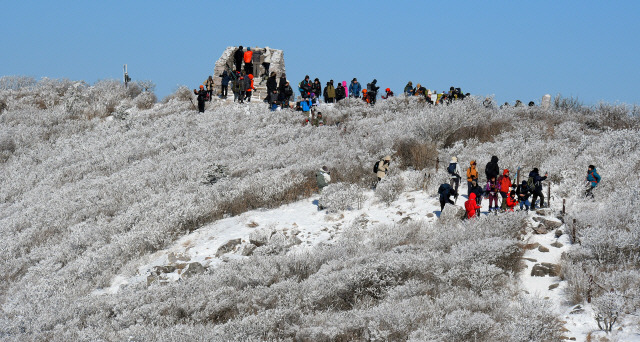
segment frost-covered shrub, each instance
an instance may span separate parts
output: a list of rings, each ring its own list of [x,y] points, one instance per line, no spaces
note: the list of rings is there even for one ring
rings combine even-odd
[[[421,170],[430,167],[435,167],[436,158],[438,157],[438,153],[435,143],[420,142],[416,140],[400,140],[395,143],[394,148],[401,167],[406,168],[410,167],[416,170]]]
[[[375,191],[375,195],[383,202],[388,205],[392,202],[398,199],[400,195],[404,189],[404,182],[403,178],[399,175],[392,175],[384,178],[377,184]]]
[[[134,102],[137,108],[140,109],[149,109],[153,107],[157,101],[157,97],[156,96],[153,92],[148,92],[146,91],[135,97]]]
[[[364,190],[357,185],[344,183],[334,183],[328,185],[323,189],[319,200],[319,204],[330,212],[336,212],[344,210],[357,209],[361,207],[364,201]]]
[[[189,88],[183,85],[177,88],[173,93],[166,96],[161,102],[166,103],[174,99],[180,101],[188,101],[193,98],[192,92]]]

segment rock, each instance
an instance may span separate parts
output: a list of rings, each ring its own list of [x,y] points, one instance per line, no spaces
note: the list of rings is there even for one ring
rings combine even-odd
[[[189,261],[190,259],[190,257],[189,256],[182,253],[176,253],[172,252],[168,254],[168,259],[169,263],[175,263],[178,261]]]
[[[402,224],[406,223],[412,219],[408,216],[405,216],[407,217],[403,217],[401,220],[397,221]]]
[[[256,245],[249,243],[251,244],[244,245],[241,250],[241,255],[244,256],[248,256],[252,255],[254,251],[257,247]]]
[[[543,216],[549,216],[553,215],[553,211],[549,208],[541,208],[536,210],[536,214]]]
[[[435,214],[433,213],[427,213],[426,216],[427,217],[431,218],[435,216]]]
[[[539,246],[538,249],[538,251],[545,253],[549,252],[549,249],[548,248],[543,246]]]
[[[536,234],[547,234],[548,232],[544,225],[540,224],[538,225],[533,227],[533,232]]]
[[[533,220],[540,223],[545,229],[549,230],[553,230],[558,228],[562,226],[562,222],[557,221],[548,219],[543,217],[534,217]]]
[[[171,265],[168,265],[164,266],[157,266],[153,267],[151,274],[154,275],[158,276],[162,274],[171,273],[175,271],[176,269],[176,267]]]
[[[203,273],[207,270],[206,269],[203,265],[198,262],[188,263],[186,270],[182,273],[182,277],[184,278],[188,278],[194,275]]]
[[[216,257],[219,257],[229,252],[233,251],[235,247],[241,243],[241,238],[236,238],[238,239],[234,239],[230,240],[219,248],[216,253]]]
[[[547,263],[540,263],[542,264],[537,264],[533,266],[531,273],[531,276],[543,277],[548,275],[554,277],[559,275],[560,271],[560,266],[555,264]]]
[[[555,234],[556,238],[558,238],[562,236],[563,235],[563,231],[560,229],[556,229]]]
[[[551,246],[557,248],[559,248],[563,247],[563,244],[557,241],[553,243],[552,242]]]
[[[523,249],[526,250],[532,250],[537,248],[541,245],[537,242],[533,243],[531,243],[523,245],[522,246]]]
[[[253,221],[249,223],[248,222],[247,227],[252,228],[258,227],[260,225],[254,221]]]
[[[447,222],[461,221],[466,214],[466,210],[460,206],[455,205],[447,204],[441,214],[439,220],[444,223]]]
[[[528,260],[526,261],[535,262],[533,263],[537,262],[537,259],[529,258],[523,258],[523,260]]]
[[[547,288],[550,290],[552,290],[558,287],[559,285],[559,283],[554,283],[556,284],[552,284]]]
[[[571,309],[570,314],[579,314],[584,312],[583,306],[578,304]]]

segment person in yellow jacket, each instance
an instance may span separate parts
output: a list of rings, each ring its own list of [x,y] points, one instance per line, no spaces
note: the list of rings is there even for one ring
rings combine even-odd
[[[377,167],[377,173],[376,173],[378,180],[379,181],[386,177],[387,174],[389,170],[390,162],[391,157],[387,155],[383,159],[378,162]]]
[[[470,162],[470,166],[467,170],[468,195],[469,194],[471,193],[471,188],[473,187],[472,182],[472,181],[476,180],[477,182],[478,178],[478,173],[476,167],[476,162],[477,161],[473,160]]]
[[[209,76],[207,80],[203,83],[209,96],[209,102],[211,102],[213,89],[214,87],[214,82],[212,76]]]

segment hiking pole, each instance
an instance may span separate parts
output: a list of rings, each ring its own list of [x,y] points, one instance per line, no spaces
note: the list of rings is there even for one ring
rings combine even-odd
[[[190,101],[192,105],[196,111],[198,110],[194,103],[193,102],[193,101],[190,97]]]

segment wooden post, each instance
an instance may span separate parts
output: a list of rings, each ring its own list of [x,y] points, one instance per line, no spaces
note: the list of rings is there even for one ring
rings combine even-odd
[[[521,175],[520,171],[521,169],[522,168],[518,167],[516,172],[517,176],[517,185],[520,185],[521,183]]]
[[[436,174],[438,173],[439,165],[439,155],[436,159]]]
[[[551,183],[549,180],[548,184],[547,201],[547,206],[548,208],[552,207],[550,205],[550,200],[551,196],[550,195]]]
[[[566,199],[563,199],[562,213],[563,217],[566,213]]]

